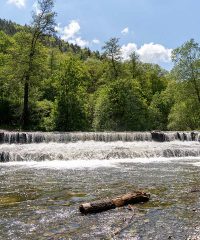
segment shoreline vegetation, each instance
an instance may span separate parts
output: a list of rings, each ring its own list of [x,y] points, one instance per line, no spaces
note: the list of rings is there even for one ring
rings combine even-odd
[[[192,39],[172,51],[172,59],[174,66],[171,71],[167,71],[156,64],[143,63],[135,52],[131,53],[129,60],[124,61],[121,56],[119,39],[114,37],[107,41],[101,51],[92,51],[88,48],[81,48],[77,45],[71,44],[60,39],[55,31],[56,24],[55,19],[56,14],[53,10],[54,4],[53,0],[38,1],[39,12],[33,14],[32,24],[23,26],[6,20],[0,20],[0,117],[0,128],[10,130],[55,131],[71,132],[78,131],[150,131],[155,129],[166,131],[188,131],[200,129],[200,49],[199,44]]]

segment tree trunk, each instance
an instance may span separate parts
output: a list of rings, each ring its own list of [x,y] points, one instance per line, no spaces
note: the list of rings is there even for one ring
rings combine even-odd
[[[24,86],[24,99],[23,106],[22,121],[22,129],[27,129],[29,122],[29,76],[26,76]]]
[[[80,205],[79,209],[81,213],[85,214],[92,213],[96,213],[113,209],[117,207],[121,207],[130,204],[134,204],[138,203],[145,202],[149,201],[151,195],[143,192],[134,192],[132,193],[128,193],[124,195],[117,197],[113,199],[106,199],[89,203],[85,203],[81,205]]]
[[[31,45],[31,48],[29,56],[29,66],[25,76],[24,90],[23,105],[22,122],[22,129],[26,130],[28,128],[29,122],[29,115],[30,117],[29,110],[29,91],[30,75],[32,70],[33,58],[35,54],[35,50],[37,38],[35,36],[35,34],[34,34]]]

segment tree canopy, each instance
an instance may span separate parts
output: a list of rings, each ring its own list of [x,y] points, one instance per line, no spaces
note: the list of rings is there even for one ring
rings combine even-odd
[[[54,131],[130,131],[163,130],[189,130],[200,129],[200,46],[192,39],[172,51],[172,59],[175,67],[169,72],[163,69],[159,65],[143,63],[135,52],[130,55],[130,59],[125,61],[121,59],[121,47],[117,38],[112,38],[106,42],[101,52],[94,52],[87,48],[80,48],[79,46],[67,43],[57,37],[54,32],[55,20],[55,14],[52,0],[38,0],[40,11],[33,15],[32,26],[21,26],[6,20],[0,20],[0,60],[0,128],[18,129],[23,128],[33,130]]]

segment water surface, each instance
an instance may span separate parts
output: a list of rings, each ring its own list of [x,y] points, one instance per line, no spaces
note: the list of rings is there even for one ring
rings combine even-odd
[[[89,141],[81,142],[62,143],[16,144],[0,144],[0,152],[9,153],[9,162],[0,163],[0,238],[5,240],[32,239],[134,239],[175,239],[179,240],[200,239],[200,156],[199,152],[200,143],[196,141],[176,141],[160,143],[151,141],[147,142],[109,142]],[[119,195],[138,189],[144,190],[151,193],[151,199],[148,203],[135,205],[131,211],[127,206],[102,213],[83,216],[79,213],[78,208],[81,203]]]

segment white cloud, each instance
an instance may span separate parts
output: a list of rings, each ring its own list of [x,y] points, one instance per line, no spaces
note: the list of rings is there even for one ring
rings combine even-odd
[[[62,28],[61,26],[60,28],[60,23],[56,26],[55,27],[55,31],[56,31],[60,34],[62,34],[63,29]]]
[[[171,55],[172,49],[168,49],[163,46],[164,45],[159,44],[149,43],[150,44],[145,44],[139,49],[138,49],[137,53],[139,54],[141,61],[149,63],[155,63],[166,62],[170,62],[171,60]]]
[[[80,26],[78,22],[79,21],[73,20],[69,23],[70,24],[66,26],[62,29],[63,28],[59,28],[60,31],[61,29],[62,39],[67,41],[68,40],[75,37],[75,36],[80,30]]]
[[[68,25],[62,28],[59,23],[55,28],[55,29],[60,35],[62,40],[63,39],[64,41],[68,41],[69,43],[76,44],[82,48],[83,48],[89,45],[89,42],[83,39],[79,36],[80,30],[81,28],[79,22],[75,20],[72,20]]]
[[[123,45],[121,48],[122,59],[127,60],[128,60],[130,55],[134,50],[136,53],[137,49],[137,45],[134,43],[128,43],[127,45]]]
[[[125,60],[128,60],[131,53],[134,51],[138,54],[141,61],[147,63],[157,63],[155,64],[162,63],[166,63],[171,61],[171,55],[172,49],[165,48],[163,45],[159,44],[150,43],[142,45],[139,49],[135,43],[128,43],[127,45],[123,45],[121,49],[122,54],[122,58]]]
[[[75,38],[76,34],[78,34],[80,30],[80,26],[78,22],[79,21],[73,20],[69,23],[70,24],[66,26],[62,28],[62,26],[61,28],[59,23],[55,28],[56,31],[60,34],[62,39],[66,41],[70,39]]]
[[[84,41],[81,37],[77,37],[77,38],[69,40],[69,43],[75,44],[81,47],[82,48],[83,48],[89,45],[89,42],[85,40]]]
[[[26,0],[7,0],[7,3],[16,5],[19,9],[20,8],[25,7],[26,3]]]
[[[96,44],[100,44],[100,40],[96,39],[94,39],[93,38],[92,43]]]
[[[125,35],[129,33],[129,28],[127,27],[125,28],[121,31],[122,34]]]

